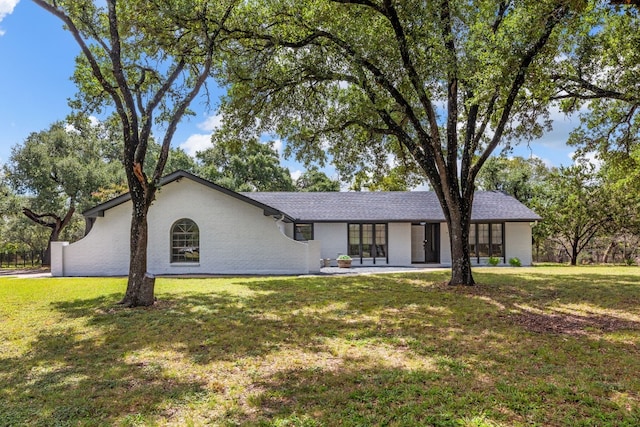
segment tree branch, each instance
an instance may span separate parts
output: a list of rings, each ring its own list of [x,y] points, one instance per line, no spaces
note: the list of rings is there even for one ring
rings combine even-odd
[[[33,221],[40,225],[54,229],[56,228],[57,224],[61,221],[59,216],[53,213],[36,214],[30,209],[25,207],[23,210],[23,214]],[[46,218],[52,218],[55,222],[48,222],[43,219]]]
[[[539,52],[543,49],[556,26],[564,16],[568,13],[568,9],[566,5],[560,5],[555,8],[549,16],[543,32],[530,49],[526,52],[521,61],[510,89],[499,121],[493,136],[489,144],[469,171],[469,178],[474,180],[482,166],[500,142],[505,127],[511,115],[511,111],[514,103],[525,81],[525,78],[529,67]]]

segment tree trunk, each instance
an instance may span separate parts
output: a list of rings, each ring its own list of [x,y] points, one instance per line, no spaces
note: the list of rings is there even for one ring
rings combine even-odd
[[[120,304],[128,307],[149,306],[153,305],[155,301],[154,295],[155,277],[147,271],[148,215],[148,207],[143,199],[133,203],[133,209],[131,225],[130,246],[130,259],[127,289],[124,297]]]
[[[58,241],[61,230],[57,226],[53,226],[50,234],[46,249],[43,255],[42,264],[44,266],[51,266],[51,242]]]
[[[469,247],[469,232],[471,211],[469,202],[469,206],[466,205],[462,206],[459,205],[452,209],[451,208],[448,223],[452,264],[450,285],[462,285],[471,286],[475,284],[472,274]]]
[[[604,264],[608,263],[609,259],[609,257],[616,244],[616,242],[615,241],[611,241],[608,246],[603,255],[602,259],[602,263]]]
[[[575,245],[572,245],[572,251],[570,255],[570,264],[571,266],[575,266],[577,265],[577,261],[578,253],[577,244],[573,244]]]
[[[50,228],[51,230],[47,246],[42,258],[42,266],[51,266],[51,242],[58,241],[60,234],[70,221],[75,211],[75,202],[72,201],[71,205],[63,219],[54,213],[49,213],[37,214],[27,207],[23,208],[23,214],[37,224]],[[51,218],[51,221],[46,221],[45,218]]]

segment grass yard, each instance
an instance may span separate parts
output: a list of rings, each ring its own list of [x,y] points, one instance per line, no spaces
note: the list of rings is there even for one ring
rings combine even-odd
[[[640,267],[538,267],[514,269],[484,268],[475,271],[478,287],[451,288],[444,285],[447,273],[387,275],[357,277],[157,279],[158,304],[148,309],[122,309],[115,305],[125,289],[125,279],[99,278],[28,279],[0,277],[0,426],[141,425],[369,426],[374,425],[499,426],[537,425],[546,426],[640,426]]]

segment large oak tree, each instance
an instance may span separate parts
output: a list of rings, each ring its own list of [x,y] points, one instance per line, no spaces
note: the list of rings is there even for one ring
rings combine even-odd
[[[109,155],[110,141],[104,139],[98,127],[94,127],[85,121],[82,126],[72,128],[62,122],[55,123],[47,130],[30,134],[22,144],[14,146],[8,163],[4,167],[6,179],[16,193],[28,196],[20,199],[23,214],[33,222],[49,229],[49,239],[43,259],[43,265],[50,265],[50,244],[58,239],[63,230],[69,225],[77,209],[87,209],[92,201],[91,193],[102,186],[108,185],[117,181],[117,165]]]
[[[468,237],[476,176],[490,155],[500,146],[506,147],[518,138],[541,135],[549,99],[550,67],[558,55],[560,43],[571,20],[586,6],[583,0],[494,1],[441,0],[437,1],[394,0],[275,0],[271,1],[249,0],[243,3],[243,20],[236,22],[234,35],[240,39],[227,58],[227,77],[230,87],[224,112],[228,124],[254,132],[267,131],[283,136],[298,159],[310,161],[325,158],[327,150],[344,178],[373,165],[388,165],[388,156],[414,161],[428,179],[442,207],[450,233],[452,264],[451,284],[473,284],[468,245]]]
[[[235,1],[179,0],[107,0],[103,2],[84,0],[32,0],[37,4],[61,19],[80,47],[82,52],[78,59],[74,78],[80,90],[75,106],[86,110],[113,111],[121,127],[123,138],[123,161],[132,203],[129,277],[126,293],[121,303],[127,306],[148,306],[154,303],[154,278],[147,270],[148,211],[154,199],[166,164],[171,142],[178,124],[209,77],[214,63],[219,41],[221,26],[231,13]],[[161,148],[152,173],[148,175],[144,170],[153,129],[158,137]]]
[[[200,164],[200,174],[205,178],[222,186],[235,191],[291,191],[295,189],[289,170],[280,164],[279,154],[275,148],[273,141],[261,142],[255,138],[239,139],[222,132],[215,132],[212,137],[213,146],[196,154]]]

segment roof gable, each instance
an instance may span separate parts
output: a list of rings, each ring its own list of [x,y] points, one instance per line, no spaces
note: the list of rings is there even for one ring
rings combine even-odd
[[[184,178],[188,179],[210,188],[221,192],[242,201],[263,209],[265,215],[273,215],[284,216],[291,220],[285,213],[277,209],[267,205],[257,200],[233,191],[192,174],[183,170],[178,170],[162,178],[160,182],[160,187],[178,181]],[[108,201],[98,205],[83,212],[83,215],[88,218],[104,216],[105,211],[131,200],[131,194],[128,192]]]

